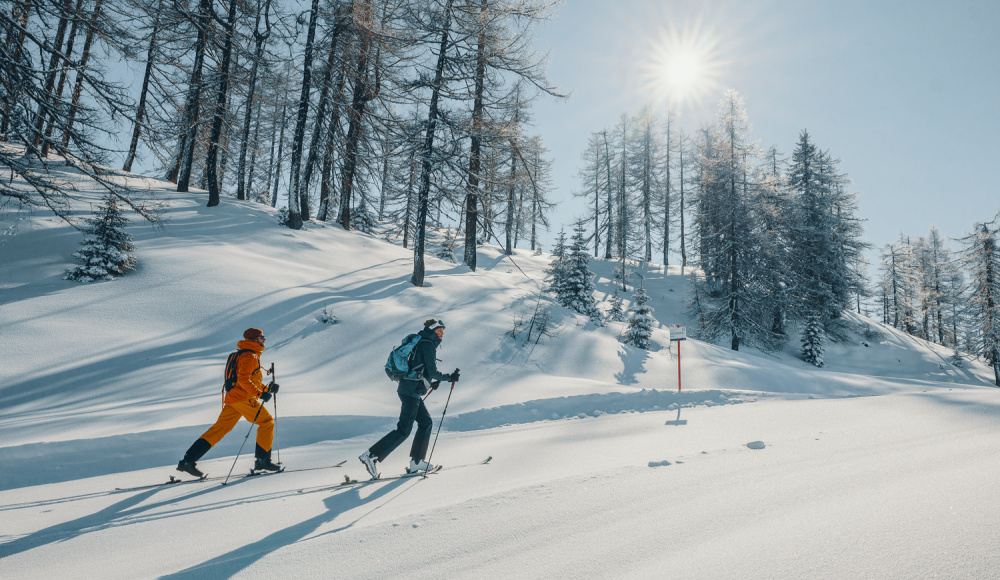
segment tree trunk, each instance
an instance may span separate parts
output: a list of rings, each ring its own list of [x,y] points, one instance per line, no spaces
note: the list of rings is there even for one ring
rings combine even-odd
[[[351,204],[357,168],[360,143],[363,131],[363,119],[367,103],[375,97],[379,90],[379,72],[376,63],[376,88],[370,89],[368,77],[368,63],[372,34],[370,30],[361,31],[361,27],[355,26],[360,35],[360,43],[355,74],[352,104],[349,110],[349,126],[346,140],[341,189],[341,198],[339,222],[345,230],[351,230]],[[364,24],[365,29],[372,24],[372,6],[369,0],[362,4]]]
[[[425,268],[424,261],[426,222],[428,210],[431,175],[433,167],[434,139],[438,117],[438,100],[444,81],[443,79],[451,20],[451,13],[454,0],[448,0],[445,8],[444,21],[432,89],[431,100],[429,106],[427,128],[422,150],[420,186],[418,197],[418,210],[414,248],[414,269],[411,281],[415,286],[423,287]]]
[[[77,72],[73,95],[66,125],[62,140],[62,147],[67,148],[71,139],[72,129],[82,94],[83,79],[91,51],[94,36],[96,29],[102,3],[103,0],[97,0],[89,22],[87,35],[84,44],[79,65]]]
[[[517,169],[516,158],[517,153],[515,140],[511,138],[511,163],[510,180],[508,192],[507,207],[507,217],[505,227],[506,246],[505,251],[507,255],[512,255],[512,249],[513,226],[515,218],[515,208],[517,207],[516,190]],[[516,111],[514,121],[515,131],[518,124],[518,111]]]
[[[671,185],[670,172],[671,127],[671,118],[668,110],[667,117],[666,163],[665,167],[666,170],[664,212],[664,246],[663,257],[664,273],[666,274],[669,264],[670,221],[670,189]]]
[[[199,9],[198,34],[195,55],[188,93],[186,111],[186,128],[185,149],[183,153],[183,161],[180,165],[179,174],[177,180],[177,192],[185,192],[189,191],[194,153],[197,142],[201,95],[202,75],[206,47],[212,0],[200,0]]]
[[[32,139],[32,147],[38,147],[42,139],[45,120],[54,107],[52,97],[60,54],[62,50],[66,29],[71,15],[72,5],[71,0],[65,0],[60,7],[60,16],[51,51],[51,55],[42,96],[35,118],[34,135]]]
[[[270,0],[264,6],[265,26],[265,33],[260,33],[260,22],[261,14],[258,9],[254,32],[255,50],[249,82],[246,110],[244,121],[243,134],[238,164],[237,199],[242,200],[247,199],[249,186],[244,184],[246,171],[245,162],[248,145],[250,128],[259,64],[263,57],[263,45],[270,35],[270,27],[269,14]],[[253,170],[253,162],[251,162],[251,173]],[[259,119],[256,127],[259,128]]]
[[[271,198],[271,206],[276,207],[277,200],[280,183],[280,177],[282,165],[284,137],[287,121],[287,112],[286,108],[287,98],[282,105],[281,122],[281,127],[279,136],[279,140],[277,160],[277,168],[275,174],[275,178],[273,190],[273,194]]]
[[[33,0],[28,0],[23,6],[23,12],[18,12],[16,5],[12,13],[12,21],[17,23],[17,32],[15,37],[13,26],[8,36],[8,46],[12,56],[11,63],[20,63],[22,58],[25,33],[30,14],[34,6]],[[2,120],[0,124],[0,139],[7,140],[7,134],[11,126],[10,120],[11,106],[14,100],[11,96],[20,92],[20,87],[7,84],[12,80],[16,83],[16,79],[21,75],[17,74],[4,79],[8,98],[4,100]]]
[[[246,193],[245,198],[249,199],[252,195],[253,178],[256,167],[256,159],[258,150],[260,122],[260,115],[262,106],[258,104],[257,108],[256,121],[254,124],[254,131],[252,139],[253,147],[249,166],[249,170],[246,174]],[[243,173],[241,170],[240,175],[242,179]],[[252,102],[249,104],[252,106]]]
[[[82,10],[83,0],[78,0],[76,7],[72,15],[72,24],[64,53],[65,55],[65,62],[59,74],[59,79],[53,99],[53,108],[58,109],[69,71],[78,24]],[[45,137],[42,143],[41,155],[47,158],[50,147],[50,140],[52,136],[57,117],[54,109],[48,116],[48,122],[45,131]]]
[[[300,164],[302,155],[305,127],[308,115],[312,68],[312,54],[316,28],[319,15],[319,0],[312,0],[310,20],[304,57],[303,69],[302,88],[299,102],[296,126],[292,144],[291,175],[288,199],[288,227],[297,230],[301,228],[305,219],[308,219],[308,212],[302,213],[302,205],[299,198],[300,179]]]
[[[232,47],[236,21],[236,0],[230,0],[227,26],[225,27],[226,37],[223,49],[219,86],[216,97],[216,105],[214,113],[206,162],[206,173],[209,197],[207,207],[217,206],[220,202],[220,180],[217,171],[217,163],[223,122],[227,107],[229,79],[229,70],[232,58]]]
[[[684,186],[684,164],[683,160],[684,144],[683,132],[681,132],[679,138],[679,171],[680,169],[679,182],[680,187],[679,194],[679,201],[680,205],[679,209],[680,227],[680,243],[682,264],[681,273],[684,277],[687,264],[685,229],[685,209]]]
[[[606,129],[603,133],[605,148],[605,155],[607,179],[607,213],[608,229],[606,242],[605,259],[611,260],[612,256],[613,222],[612,199],[613,194],[609,146],[607,138],[607,132]]]
[[[464,262],[474,273],[477,263],[477,238],[479,186],[481,166],[481,139],[483,108],[483,97],[486,62],[485,30],[487,25],[488,13],[487,0],[481,0],[479,31],[478,38],[471,140],[469,168],[467,178],[465,247]]]
[[[303,185],[300,189],[300,199],[308,200],[308,188],[312,178],[313,170],[319,154],[320,141],[322,135],[330,85],[340,36],[346,24],[342,6],[338,4],[335,10],[335,23],[323,77],[321,84],[321,89],[312,138],[302,181]],[[320,208],[317,214],[317,219],[324,220],[326,208],[321,199]],[[305,209],[302,215],[308,215],[307,201],[303,205]]]
[[[321,175],[320,196],[320,206],[317,218],[326,222],[329,218],[331,205],[336,203],[337,188],[334,174],[337,149],[336,148],[336,138],[340,131],[340,106],[343,100],[343,95],[346,79],[346,70],[350,59],[341,59],[341,64],[338,71],[338,76],[334,93],[333,106],[327,130],[326,145],[324,151],[324,158]]]
[[[411,228],[411,215],[413,191],[414,181],[415,183],[416,164],[412,154],[408,160],[409,174],[406,202],[406,206],[404,214],[403,235],[403,249],[407,248],[409,236],[409,232]]]
[[[162,0],[158,4],[149,45],[146,64],[135,121],[130,147],[123,167],[123,171],[130,172],[134,161],[141,133],[142,124],[145,118],[148,89],[152,71],[157,36],[160,24],[160,15],[162,7]]]

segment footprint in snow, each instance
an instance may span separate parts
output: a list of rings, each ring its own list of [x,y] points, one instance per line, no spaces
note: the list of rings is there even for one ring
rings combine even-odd
[[[662,460],[664,461],[652,461],[648,462],[648,466],[651,467],[668,466],[672,463],[666,460]]]
[[[746,444],[748,448],[756,450],[763,449],[765,448],[765,444],[761,441],[754,441]]]

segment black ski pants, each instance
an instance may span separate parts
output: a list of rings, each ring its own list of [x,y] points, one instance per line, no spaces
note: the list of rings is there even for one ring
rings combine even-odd
[[[399,419],[395,430],[388,433],[370,448],[369,452],[381,462],[407,438],[411,432],[414,420],[417,424],[417,430],[411,448],[410,457],[417,460],[424,460],[429,444],[433,422],[421,398],[398,394],[402,404]]]

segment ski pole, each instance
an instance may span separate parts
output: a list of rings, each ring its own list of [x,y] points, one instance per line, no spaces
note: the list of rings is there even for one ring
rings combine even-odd
[[[280,448],[278,441],[277,421],[278,417],[277,406],[277,394],[276,391],[273,395],[274,401],[273,406],[274,404],[274,446],[276,453],[277,464],[280,465]],[[275,383],[275,373],[274,364],[272,361],[271,367],[268,372],[271,377],[271,383]]]
[[[263,408],[263,403],[261,403],[255,416],[253,421],[251,423],[250,428],[240,448],[232,466],[231,467],[230,471],[222,485],[227,485],[229,477],[230,477],[232,472],[246,442],[254,426],[262,408]]]
[[[447,411],[448,404],[455,385],[455,381],[452,381],[451,386],[444,410],[442,414],[442,418],[439,425],[427,462],[429,467],[436,443]],[[426,469],[425,471],[424,477],[426,477]]]

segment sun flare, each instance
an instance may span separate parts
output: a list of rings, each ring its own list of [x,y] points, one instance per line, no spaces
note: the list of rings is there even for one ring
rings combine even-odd
[[[682,30],[670,29],[661,32],[648,48],[643,68],[644,83],[651,99],[668,102],[672,107],[695,105],[713,93],[720,85],[721,70],[723,66],[717,40],[711,32],[702,29],[700,23],[696,23]]]

